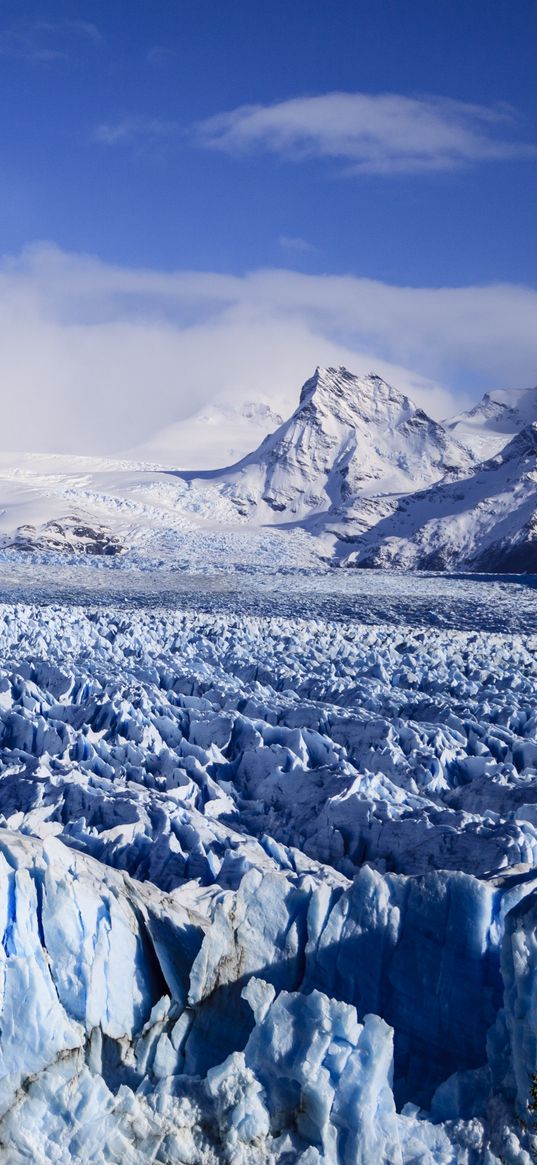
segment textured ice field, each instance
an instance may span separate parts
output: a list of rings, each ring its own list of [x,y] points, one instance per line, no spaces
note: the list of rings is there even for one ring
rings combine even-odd
[[[267,566],[263,554],[252,553],[251,561],[199,560],[196,552],[182,564],[145,558],[133,569],[130,558],[86,558],[73,565],[67,556],[39,554],[22,556],[0,551],[0,602],[18,599],[47,604],[56,598],[64,603],[150,607],[185,608],[205,611],[310,617],[312,613],[322,618],[339,621],[349,619],[370,624],[391,623],[470,630],[537,632],[537,576],[500,576],[468,574],[445,576],[425,572],[401,573],[327,567],[289,566],[289,555],[280,562],[272,556]]]
[[[208,578],[20,565],[3,565],[0,587],[0,1093],[0,1160],[8,1165],[201,1165],[224,1162],[234,1165],[531,1165],[537,1154],[532,1088],[537,1072],[537,601],[531,585],[498,580],[438,579],[302,571]]]

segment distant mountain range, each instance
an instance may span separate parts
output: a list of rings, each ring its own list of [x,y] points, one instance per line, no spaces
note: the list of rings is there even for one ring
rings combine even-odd
[[[172,427],[168,436],[169,464],[173,464],[173,447],[193,452],[191,470],[88,458],[0,457],[0,543],[22,551],[63,550],[75,554],[115,555],[130,547],[165,546],[173,558],[174,538],[209,534],[216,539],[250,531],[307,532],[322,558],[344,566],[443,570],[537,572],[537,389],[490,391],[473,409],[440,423],[377,375],[359,377],[341,368],[319,368],[303,386],[296,411],[285,422],[264,403],[204,410],[194,426]],[[270,426],[276,426],[252,452],[224,468],[213,468],[218,447],[240,447]],[[202,470],[204,442],[208,454]]]

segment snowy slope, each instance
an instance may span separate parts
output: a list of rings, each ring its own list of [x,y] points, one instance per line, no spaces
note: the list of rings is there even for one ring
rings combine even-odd
[[[335,538],[350,524],[353,532],[379,520],[392,510],[399,494],[440,479],[469,472],[474,459],[467,449],[408,399],[377,376],[357,377],[343,369],[318,369],[302,390],[299,406],[285,424],[266,406],[215,407],[200,414],[192,432],[183,433],[183,455],[201,460],[199,441],[206,442],[205,466],[226,441],[231,449],[273,425],[277,426],[251,454],[224,470],[167,471],[158,464],[90,458],[4,456],[0,458],[0,538],[3,544],[24,551],[35,549],[73,553],[119,555],[124,552],[178,554],[186,539],[212,538],[216,556],[224,532],[228,539],[240,533],[242,550],[236,541],[238,556],[256,557],[260,539],[271,540],[262,529],[272,525],[275,556],[303,554],[304,561],[330,555]],[[318,546],[315,551],[296,535],[277,530],[290,524],[305,527]],[[177,439],[173,427],[169,435],[170,449]],[[279,550],[274,539],[284,539]]]
[[[359,538],[357,547],[344,559],[348,565],[367,566],[388,566],[440,570],[463,567],[473,570],[514,572],[523,571],[537,572],[537,422],[520,431],[499,454],[478,466],[470,477],[458,483],[442,482],[429,489],[399,500],[393,512]]]
[[[166,426],[149,441],[135,450],[133,454],[136,459],[178,468],[207,470],[228,464],[246,455],[270,431],[282,424],[282,417],[265,401],[246,401],[236,405],[217,400],[185,420]]]
[[[315,565],[333,560],[359,565],[414,568],[525,571],[535,569],[535,413],[537,390],[488,394],[474,410],[441,425],[378,376],[357,377],[343,368],[318,369],[303,387],[297,409],[248,455],[224,469],[172,469],[153,463],[92,458],[0,456],[0,549],[114,557],[135,556],[137,560],[215,564],[222,569],[263,562]],[[202,461],[199,440],[206,440],[209,464],[227,441],[240,444],[281,420],[266,405],[211,409],[200,414],[184,455]],[[494,448],[487,461],[479,460],[479,450]]]
[[[319,563],[320,548],[313,537],[299,530],[291,535],[247,525],[227,496],[207,487],[202,480],[196,488],[175,475],[148,464],[86,457],[19,455],[0,455],[0,549],[8,548],[12,552],[55,552],[88,556],[114,556],[119,566],[122,561],[159,564],[198,564],[198,568],[233,569],[237,563]]]
[[[356,497],[407,492],[441,478],[444,474],[467,472],[475,459],[460,441],[378,376],[357,377],[343,368],[317,368],[313,376],[303,385],[297,410],[249,456],[224,470],[205,473],[202,480],[232,500],[240,513],[255,521],[287,522],[304,520],[314,515],[340,515]],[[201,475],[181,475],[196,485]]]
[[[485,394],[480,402],[470,410],[444,422],[446,429],[473,450],[479,460],[485,460],[499,452],[514,435],[537,420],[537,387],[524,390],[494,390]]]

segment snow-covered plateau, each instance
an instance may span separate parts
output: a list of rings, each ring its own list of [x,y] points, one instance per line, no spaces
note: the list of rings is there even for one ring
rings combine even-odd
[[[531,1165],[537,1157],[537,617],[534,593],[528,583],[324,571],[242,572],[231,583],[205,576],[158,575],[114,569],[74,568],[15,561],[2,565],[0,636],[0,1159],[6,1165]]]

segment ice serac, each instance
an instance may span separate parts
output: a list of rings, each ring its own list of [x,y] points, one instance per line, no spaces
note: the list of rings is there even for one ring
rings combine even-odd
[[[259,963],[261,933],[243,934],[241,994],[251,1017],[249,1034],[241,1039],[223,997],[214,1009],[214,982],[204,1029],[216,1021],[228,1028],[228,1041],[238,1048],[201,1075],[187,1068],[188,1043],[203,1011],[194,973],[188,1002],[181,986],[197,958],[188,931],[208,924],[159,894],[68,850],[56,841],[44,843],[1,830],[0,898],[3,924],[0,1009],[2,1090],[0,1105],[0,1149],[7,1147],[12,1165],[22,1162],[130,1162],[245,1162],[300,1160],[333,1163],[402,1161],[392,1085],[392,1031],[380,1018],[371,1015],[359,1024],[354,1007],[319,993],[286,992],[248,973],[248,960]],[[274,899],[276,912],[291,904]],[[237,967],[226,974],[236,983]],[[271,946],[265,937],[265,959]],[[269,907],[270,890],[262,903]]]
[[[504,1048],[504,1060],[509,1065],[507,1076],[500,1083],[512,1089],[521,1117],[526,1120],[537,1114],[537,891],[533,891],[512,910],[507,918],[502,953],[502,967],[505,985],[505,1022],[507,1053]]]
[[[372,1013],[382,1017],[395,1032],[395,1100],[429,1106],[436,1087],[453,1074],[483,1067],[487,1059],[487,1034],[501,1008],[503,987],[500,966],[501,917],[521,893],[520,886],[504,890],[461,873],[435,873],[415,878],[385,874],[364,866],[349,889],[313,888],[306,878],[291,893],[286,877],[278,873],[262,878],[252,870],[223,910],[220,906],[193,969],[190,1003],[205,1000],[211,1028],[190,1067],[201,1068],[229,1030],[222,1031],[221,1009],[234,1018],[235,1039],[241,1029],[238,1006],[243,984],[250,973],[263,978],[280,990],[322,991],[325,995],[354,1006],[360,1019]]]
[[[325,1161],[366,1163],[370,1161],[402,1161],[391,1081],[393,1055],[392,1032],[382,1020],[372,1015],[365,1017],[363,1024],[358,1023],[355,1008],[314,990],[307,994],[281,992],[256,1025],[245,1048],[245,1062],[253,1067],[268,1099],[272,1130],[276,1132],[295,1127],[304,1144],[315,1147]]]
[[[416,1159],[427,1164],[462,1161],[465,1143],[483,1150],[475,1162],[525,1161],[524,1156],[496,1157],[487,1147],[486,1113],[499,1051],[495,1050],[488,1070],[484,1040],[492,979],[487,954],[500,937],[502,909],[489,909],[497,891],[461,875],[396,880],[418,893],[414,908],[393,892],[393,880],[365,869],[349,891],[316,889],[308,878],[293,892],[283,873],[263,878],[251,870],[237,891],[205,900],[205,917],[192,908],[197,895],[192,884],[171,898],[66,849],[56,840],[44,843],[3,830],[0,836],[4,865],[0,871],[3,932],[0,1019],[4,1060],[0,1146],[9,1146],[9,1162],[66,1165],[77,1159],[101,1165],[192,1162],[196,1165],[315,1162],[319,1165],[408,1165]],[[441,1037],[444,1073],[453,1057],[463,1066],[476,1032],[481,1025],[478,1071],[460,1068],[433,1097],[433,1111],[459,1123],[449,1136],[411,1102],[398,1114],[393,1091],[394,1030],[381,1015],[361,1012],[366,996],[379,1010],[391,1005],[404,1040],[413,1024],[412,1046],[423,1054],[414,1064],[417,1095],[430,1068],[422,1051]],[[513,1070],[502,1084],[507,1098],[512,1076],[518,1081],[533,1063],[535,1048],[524,1029],[535,985],[533,893],[508,915],[504,950],[515,940],[517,962],[529,949],[519,932],[532,936],[530,958],[515,970],[516,986],[504,951],[506,1026]],[[451,898],[453,925],[438,937],[431,920],[447,896]],[[211,1040],[212,1065],[207,1067],[206,1035],[218,1027],[232,1051]],[[31,1022],[21,1036],[20,1014],[28,1015],[22,990],[33,999]],[[249,1015],[247,1027],[237,1026],[232,993]],[[62,896],[49,898],[46,879]],[[419,993],[424,1004],[422,1016],[415,1004]],[[490,939],[491,912],[497,933]],[[316,975],[328,989],[313,985]],[[19,876],[14,896],[12,872]]]
[[[253,519],[280,523],[315,518],[341,518],[357,499],[380,494],[399,494],[439,479],[445,474],[465,472],[474,461],[471,452],[452,434],[379,376],[354,376],[347,368],[318,368],[302,388],[299,404],[292,416],[262,442],[256,450],[231,467],[204,475],[206,479],[232,499],[240,512]],[[196,474],[183,476],[196,483]]]
[[[103,869],[94,860],[70,851],[52,837],[45,842],[0,829],[0,896],[2,935],[0,952],[1,1110],[4,1114],[16,1100],[19,1091],[59,1058],[81,1049],[95,1060],[95,1043],[101,1050],[109,1044],[128,1046],[141,1036],[155,1006],[168,991],[180,1001],[182,982],[188,982],[193,942],[201,945],[204,922],[178,906],[165,909],[162,895],[152,887],[135,886],[126,875]]]

